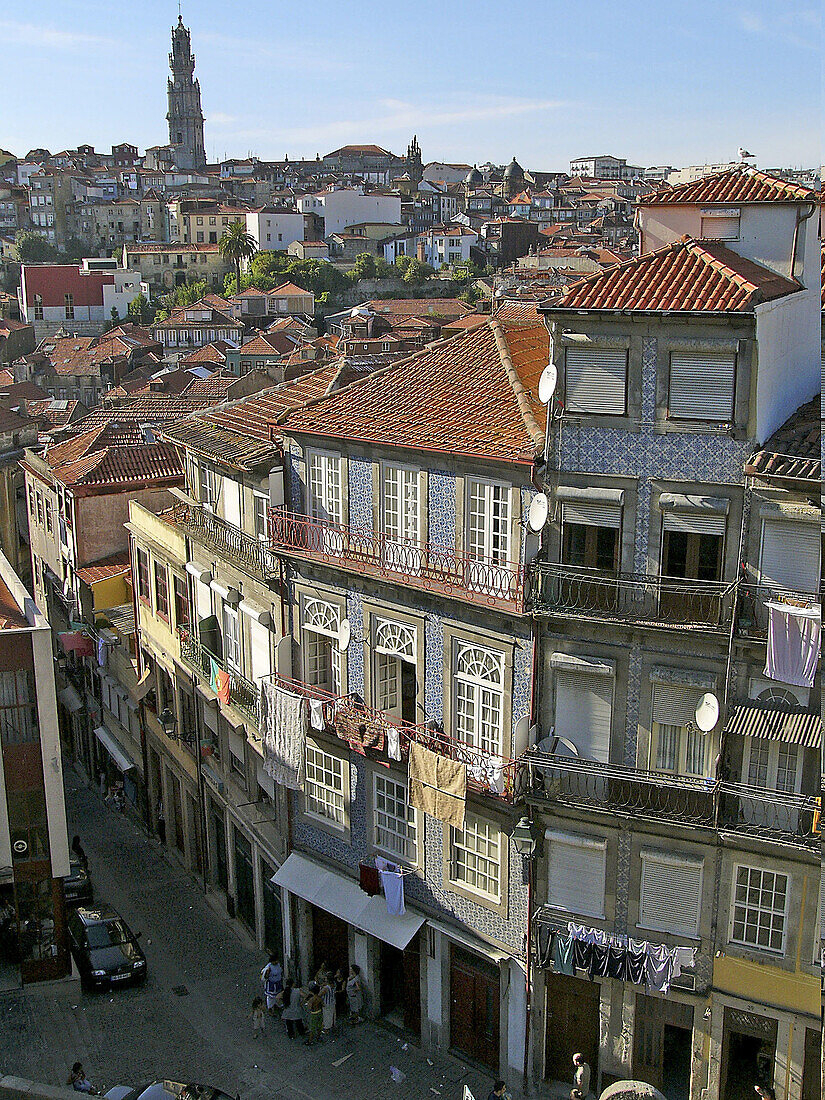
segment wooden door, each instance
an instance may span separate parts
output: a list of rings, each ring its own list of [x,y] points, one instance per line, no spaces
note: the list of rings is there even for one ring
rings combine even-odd
[[[403,953],[403,991],[404,1027],[420,1037],[421,1025],[421,993],[419,936],[417,933]]]
[[[316,906],[312,906],[312,977],[323,964],[334,973],[340,967],[346,974],[349,964],[349,927],[346,922]]]
[[[804,1055],[801,1100],[820,1100],[821,1092],[821,1054],[822,1042],[821,1033],[818,1029],[806,1028],[805,1035]]]
[[[500,988],[498,968],[479,957],[454,946],[451,949],[450,990],[451,1001],[450,1022],[450,1046],[475,1061],[487,1067],[494,1073],[498,1073],[499,1057],[499,1034]]]
[[[600,987],[598,983],[572,977],[547,973],[546,978],[546,1020],[545,1079],[572,1082],[573,1072],[572,1054],[580,1051],[591,1068],[591,1087],[595,1092],[598,1080]]]
[[[693,1023],[693,1008],[689,1005],[637,993],[634,1029],[633,1078],[653,1085],[665,1093],[670,1100],[687,1100],[690,1089],[690,1052]]]
[[[170,785],[172,794],[173,810],[174,837],[175,845],[182,854],[185,854],[185,840],[182,799],[180,783],[178,779],[170,773]]]

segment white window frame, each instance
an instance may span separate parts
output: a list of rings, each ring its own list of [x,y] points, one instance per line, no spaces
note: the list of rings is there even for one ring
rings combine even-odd
[[[341,455],[321,450],[308,450],[306,457],[306,474],[308,513],[310,517],[321,522],[339,525],[343,524],[343,464]]]
[[[669,419],[687,421],[706,421],[723,424],[732,422],[735,414],[735,398],[738,362],[736,352],[722,349],[707,351],[688,349],[673,349],[670,353],[668,363],[668,384],[667,411]],[[730,370],[730,406],[715,411],[712,402],[718,402],[719,392],[712,384],[714,370]],[[677,378],[674,386],[674,356],[677,360]],[[681,370],[683,385],[678,384]],[[723,396],[727,402],[727,390]]]
[[[497,903],[501,901],[503,869],[502,864],[503,836],[496,823],[465,812],[464,828],[460,830],[450,826],[449,881],[472,893]],[[495,883],[495,892],[478,885],[481,878],[490,883]],[[495,858],[489,853],[494,846],[496,854]],[[467,840],[475,841],[475,846],[468,845]],[[479,851],[486,846],[487,852]]]
[[[743,782],[750,786],[757,786],[767,791],[780,791],[784,793],[801,793],[803,759],[804,751],[801,746],[785,742],[753,737],[746,737],[743,758]],[[793,782],[791,787],[779,785],[780,764],[783,750],[794,757]],[[763,766],[755,762],[755,754],[766,750],[767,759],[764,765],[766,772],[765,782],[752,780],[750,772],[752,764],[756,767]]]
[[[305,814],[341,831],[346,830],[347,802],[347,787],[345,770],[349,763],[343,758],[327,752],[308,740],[305,747],[304,805]]]
[[[421,484],[420,471],[416,468],[400,464],[382,462],[380,470],[380,504],[382,533],[389,542],[401,545],[412,544],[416,546],[421,542]]]
[[[699,939],[699,927],[702,905],[704,878],[704,861],[700,859],[693,859],[661,852],[642,850],[641,855],[641,869],[639,893],[639,919],[636,927],[692,939]],[[698,880],[695,917],[690,928],[669,926],[663,921],[658,924],[654,916],[645,914],[645,891],[647,866],[655,864],[667,868],[670,874],[678,873],[678,868],[689,869],[694,874],[698,869]],[[682,912],[674,910],[677,916],[681,916]]]
[[[419,820],[417,810],[409,804],[407,781],[387,773],[374,772],[373,777],[373,845],[379,851],[407,866],[414,867],[418,865]],[[393,804],[406,808],[406,816],[403,820],[394,811]]]
[[[454,726],[458,739],[485,755],[503,756],[504,735],[504,699],[506,668],[505,652],[458,639],[453,640]],[[471,660],[479,671],[474,671],[470,664]]]
[[[253,528],[255,536],[259,542],[269,542],[268,517],[269,499],[267,495],[254,489],[253,491]],[[259,528],[259,520],[263,519],[262,530]]]
[[[732,884],[729,929],[729,942],[775,955],[785,955],[788,926],[788,912],[792,880],[789,874],[768,868],[754,867],[748,864],[734,864]],[[734,932],[737,921],[736,915],[738,907],[742,905],[737,899],[737,893],[740,871],[755,872],[760,876],[760,885],[752,888],[762,893],[765,887],[761,884],[764,880],[764,876],[769,875],[785,879],[785,905],[781,915],[781,944],[779,948],[762,945],[744,936],[736,937]],[[760,914],[764,912],[760,904],[751,907],[745,901],[745,910],[753,909]],[[751,889],[749,883],[744,889]],[[772,911],[772,915],[776,915],[776,911]]]
[[[626,416],[628,411],[628,394],[629,356],[627,348],[600,347],[582,347],[568,346],[565,350],[565,412],[577,415]],[[578,353],[586,353],[590,356],[616,357],[616,362],[611,364],[611,370],[602,370],[603,375],[618,379],[618,356],[624,356],[624,373],[623,400],[619,409],[618,402],[600,408],[593,390],[588,391],[584,385],[577,402],[574,395],[574,377],[584,377],[583,371],[588,364],[583,364],[574,372],[571,366],[571,358]],[[588,367],[591,377],[595,377],[594,365]]]
[[[512,515],[511,486],[504,482],[475,478],[466,478],[466,505],[465,509],[466,551],[471,560],[487,564],[505,564],[511,562],[512,536]],[[476,507],[481,502],[481,508]]]
[[[343,659],[337,643],[342,611],[336,604],[315,597],[305,596],[301,602],[302,656],[304,682],[336,695],[342,693]],[[327,674],[321,679],[320,670],[320,659],[323,652],[329,653],[329,662],[325,665]]]
[[[222,615],[221,620],[223,644],[223,660],[228,668],[238,673],[242,672],[243,649],[240,617],[237,610],[229,604],[222,602]]]

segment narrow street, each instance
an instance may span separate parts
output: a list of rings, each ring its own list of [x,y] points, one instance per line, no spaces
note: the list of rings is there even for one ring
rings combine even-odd
[[[280,1020],[270,1020],[263,1041],[252,1038],[250,1001],[259,991],[258,973],[265,960],[227,919],[222,919],[205,898],[198,881],[165,856],[132,819],[114,813],[70,771],[66,774],[69,835],[79,833],[88,856],[98,900],[112,903],[136,932],[140,931],[149,966],[146,986],[105,993],[83,993],[78,983],[0,994],[0,1072],[52,1084],[64,1084],[72,1062],[81,1059],[91,1080],[101,1091],[115,1084],[139,1085],[155,1078],[191,1080],[219,1087],[246,1100],[282,1098],[286,1100],[366,1100],[377,1097],[460,1099],[465,1082],[478,1100],[486,1100],[492,1081],[450,1058],[435,1057],[431,1066],[424,1053],[387,1030],[368,1024],[345,1030],[334,1041],[312,1048],[287,1040]],[[391,1080],[391,1065],[407,1076],[400,1084]]]

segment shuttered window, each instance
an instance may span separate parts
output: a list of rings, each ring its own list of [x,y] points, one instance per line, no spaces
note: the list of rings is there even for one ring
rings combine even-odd
[[[653,720],[660,723],[684,727],[694,722],[696,707],[705,690],[696,686],[674,683],[662,683],[658,682],[654,684],[653,703]]]
[[[548,842],[548,905],[566,912],[597,918],[604,917],[605,878],[606,862],[606,842],[567,834],[549,832],[547,836]]]
[[[733,417],[733,409],[736,356],[730,352],[694,351],[671,352],[668,415],[673,418],[723,422],[730,422]]]
[[[564,737],[577,746],[580,756],[605,763],[609,762],[613,687],[613,677],[608,675],[591,675],[555,670],[555,735]]]
[[[821,534],[815,523],[804,523],[764,519],[762,527],[762,546],[760,567],[761,583],[773,587],[804,592],[816,592],[819,587]]]
[[[727,515],[717,512],[706,512],[698,510],[670,511],[663,513],[663,530],[705,535],[725,536]]]
[[[579,412],[609,415],[624,415],[626,411],[628,353],[626,349],[582,347],[567,347],[566,354],[565,406],[568,412]]]
[[[576,501],[563,503],[563,522],[567,524],[580,524],[590,526],[619,529],[621,525],[622,508],[620,504],[609,503]]]
[[[656,931],[693,938],[697,938],[700,913],[703,863],[699,861],[672,858],[662,853],[642,852],[639,927]]]

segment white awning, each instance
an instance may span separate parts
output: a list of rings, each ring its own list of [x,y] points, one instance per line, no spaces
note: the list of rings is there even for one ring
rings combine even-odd
[[[99,725],[94,731],[96,737],[108,752],[117,768],[124,773],[134,769],[136,765],[119,743],[106,727]]]
[[[271,879],[274,883],[365,932],[401,950],[405,949],[426,919],[408,910],[403,916],[388,915],[385,898],[380,895],[371,897],[362,891],[356,881],[334,871],[304,856],[292,853]]]
[[[71,713],[73,714],[83,710],[83,703],[73,685],[68,685],[58,692],[58,697],[63,706]]]
[[[428,918],[427,922],[429,926],[436,930],[449,939],[474,953],[485,957],[498,964],[511,957],[507,952],[500,949],[475,936],[468,929],[458,930],[447,924],[436,920],[432,918]]]

